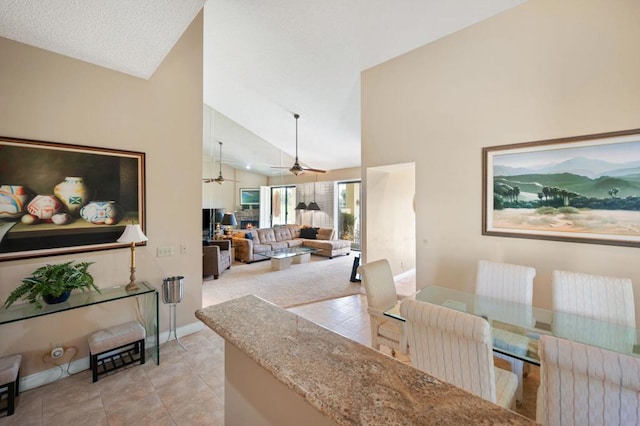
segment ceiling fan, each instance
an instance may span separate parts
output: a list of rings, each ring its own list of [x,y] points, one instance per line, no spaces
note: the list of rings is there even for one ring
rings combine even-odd
[[[304,167],[299,164],[298,155],[298,124],[299,114],[295,113],[293,115],[296,121],[296,150],[295,159],[294,163],[292,167],[288,168],[291,173],[297,176],[305,172],[306,171],[318,173],[325,173],[325,170],[316,169],[307,167]],[[288,167],[280,167],[274,166],[274,168],[286,168]]]
[[[235,180],[225,179],[222,174],[222,147],[223,143],[220,141],[218,141],[220,148],[220,155],[219,162],[220,166],[219,171],[219,176],[216,178],[211,178],[203,179],[203,183],[208,183],[215,182],[221,185],[226,181],[233,182],[239,182]]]

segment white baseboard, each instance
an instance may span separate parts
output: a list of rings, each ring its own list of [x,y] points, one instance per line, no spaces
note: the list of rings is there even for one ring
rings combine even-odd
[[[411,276],[415,276],[416,272],[416,269],[414,268],[409,270],[408,270],[398,275],[394,276],[394,280],[397,281],[398,281]]]
[[[20,378],[20,392],[25,391],[49,384],[58,380],[80,372],[89,369],[90,364],[88,356],[83,358],[72,361],[71,366],[67,363],[36,373]],[[178,337],[180,338],[199,331],[204,328],[204,324],[199,321],[177,328]],[[166,343],[169,337],[169,331],[163,331],[159,337],[161,344]],[[146,343],[147,347],[156,347],[155,336],[150,336]],[[175,336],[171,335],[171,340],[175,340]],[[147,360],[147,362],[156,362],[153,360]],[[71,374],[66,373],[69,368]]]

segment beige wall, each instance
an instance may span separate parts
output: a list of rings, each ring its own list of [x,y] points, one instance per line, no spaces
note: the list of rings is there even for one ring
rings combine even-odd
[[[363,263],[384,259],[388,260],[392,269],[392,273],[396,276],[416,268],[415,261],[416,257],[415,248],[415,223],[416,217],[413,205],[413,201],[415,193],[415,163],[410,163],[367,168],[366,173],[366,179],[364,184],[367,189],[366,194],[366,217],[363,228],[364,241],[367,248],[363,253],[362,258]]]
[[[201,306],[201,196],[200,185],[202,174],[202,44],[203,18],[201,12],[151,78],[147,81],[8,40],[0,38],[0,135],[14,137],[146,152],[146,197],[148,246],[136,249],[137,277],[161,289],[163,276],[185,275],[185,296],[178,308],[178,326],[196,322],[193,312]],[[88,355],[87,335],[93,331],[135,318],[135,302],[121,301],[0,326],[0,355],[19,352],[25,356],[22,374],[27,375],[50,367],[41,361],[42,355],[51,349],[50,343],[79,346],[79,358]],[[130,249],[113,250],[4,262],[0,263],[0,298],[3,302],[9,293],[36,268],[46,263],[55,263],[71,260],[96,262],[89,268],[100,287],[127,284],[129,275]],[[174,247],[174,257],[156,258],[157,247]],[[161,304],[161,332],[168,329],[168,305]],[[180,255],[180,244],[187,244],[188,254]]]
[[[473,291],[477,260],[482,258],[530,265],[536,267],[534,305],[551,307],[550,283],[552,269],[562,269],[633,278],[636,306],[640,306],[640,270],[637,266],[638,248],[481,236],[481,147],[636,128],[640,127],[640,2],[633,0],[608,1],[604,0],[532,0],[511,10],[364,72],[362,78],[363,168],[416,161],[416,221],[417,287],[438,284]],[[385,232],[384,224],[368,221],[368,231]]]

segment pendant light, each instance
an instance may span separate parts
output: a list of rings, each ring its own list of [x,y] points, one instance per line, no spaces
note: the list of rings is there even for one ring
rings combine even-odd
[[[307,208],[307,206],[305,202],[303,201],[300,201],[295,208],[295,210],[306,210]],[[307,197],[305,197],[304,185],[302,186],[303,196],[303,200]]]
[[[320,211],[321,210],[315,200],[316,200],[316,190],[317,176],[316,178],[316,182],[313,183],[314,195],[313,199],[314,201],[308,204],[310,205],[307,206],[307,210],[318,211]]]

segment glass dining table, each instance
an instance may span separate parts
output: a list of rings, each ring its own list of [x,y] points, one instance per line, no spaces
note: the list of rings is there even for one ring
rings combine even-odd
[[[428,286],[409,297],[417,300],[431,303],[483,317],[490,323],[492,330],[494,351],[511,356],[536,365],[540,365],[538,354],[538,340],[541,335],[550,335],[640,357],[639,330],[634,328],[571,314],[543,309],[484,296],[477,295],[437,286]],[[400,302],[385,312],[384,315],[404,321],[405,320],[400,314]]]

